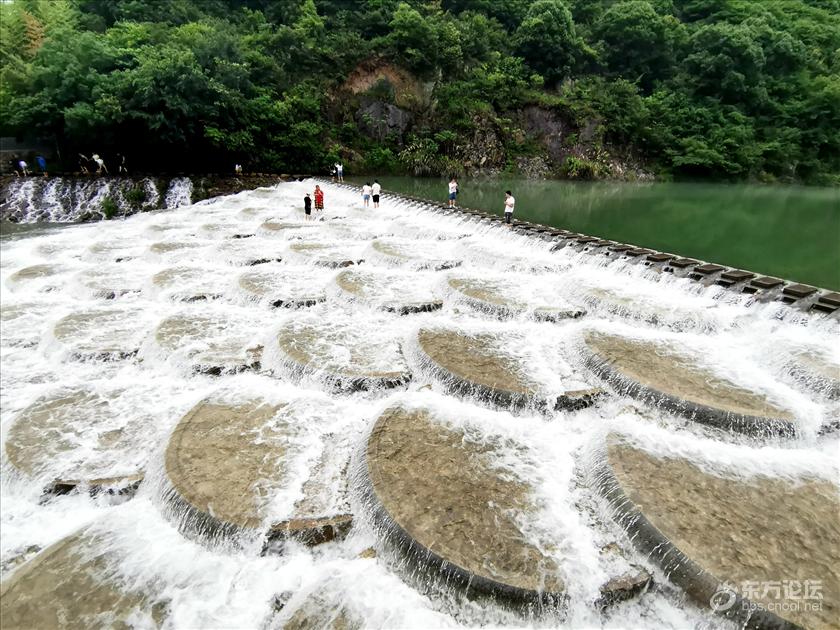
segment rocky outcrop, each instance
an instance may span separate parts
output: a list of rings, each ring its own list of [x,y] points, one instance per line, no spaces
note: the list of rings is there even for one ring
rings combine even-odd
[[[572,126],[568,125],[557,113],[551,110],[536,106],[528,106],[523,109],[520,116],[522,127],[527,135],[539,140],[546,150],[550,159],[555,163],[559,165],[568,154],[567,144],[571,135],[574,131]]]
[[[415,110],[424,109],[429,105],[434,83],[424,83],[415,78],[411,73],[382,59],[373,58],[360,63],[356,68],[347,78],[339,91],[354,94],[361,94],[378,91],[385,91],[392,95],[393,103],[399,108]]]
[[[360,131],[364,134],[380,142],[392,140],[401,146],[404,142],[406,132],[410,127],[414,118],[411,113],[396,106],[382,101],[373,101],[362,104],[355,113],[355,119]]]
[[[494,176],[499,174],[506,165],[506,152],[501,137],[501,133],[491,121],[477,116],[473,119],[474,127],[473,133],[458,145],[457,154],[462,163],[467,175],[485,175]]]

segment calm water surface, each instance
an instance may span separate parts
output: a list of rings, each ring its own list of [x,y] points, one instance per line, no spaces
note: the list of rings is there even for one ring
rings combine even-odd
[[[674,183],[636,184],[607,182],[585,183],[512,179],[482,180],[461,179],[459,204],[501,214],[505,189],[512,190],[516,199],[516,217],[605,238],[612,239],[828,288],[840,290],[840,188]],[[384,177],[379,180],[385,189],[442,201],[447,199],[447,182],[439,179],[403,177]],[[355,183],[363,183],[365,178],[348,178]]]

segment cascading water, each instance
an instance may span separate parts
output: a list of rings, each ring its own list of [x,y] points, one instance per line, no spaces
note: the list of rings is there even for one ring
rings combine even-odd
[[[192,192],[192,183],[190,179],[185,177],[175,178],[170,182],[169,187],[164,196],[164,207],[168,209],[190,204]]]
[[[621,490],[685,553],[696,542],[701,563],[734,537],[744,544],[763,534],[732,521],[733,536],[690,530],[691,521],[717,512],[701,489],[731,483],[745,513],[784,510],[814,488],[837,488],[838,402],[814,373],[840,361],[838,320],[679,279],[618,260],[604,261],[465,217],[440,215],[424,204],[385,196],[379,209],[364,208],[358,191],[326,185],[326,211],[305,222],[301,200],[315,182],[293,182],[188,206],[189,180],[174,180],[163,199],[172,212],[133,215],[124,221],[34,231],[1,241],[0,439],[3,443],[0,512],[4,626],[48,627],[60,618],[83,625],[191,628],[532,626],[541,627],[738,627],[686,597],[675,571],[664,572],[656,552],[638,549],[629,517],[603,497]],[[77,218],[99,189],[96,180],[38,183],[28,179],[13,187],[22,217]],[[304,545],[316,520],[352,513],[350,531],[318,546]],[[788,434],[739,432],[717,419],[746,422],[766,416],[791,424]],[[820,580],[827,611],[837,590],[816,562],[778,580]],[[651,574],[654,582],[622,603],[616,577]],[[830,522],[810,540],[829,565],[838,550]],[[676,506],[687,474],[701,515]],[[656,483],[634,488],[635,474],[662,461]],[[480,595],[506,585],[514,605]],[[755,482],[772,494],[756,497],[739,489]],[[612,381],[599,369],[606,364],[624,380]],[[464,594],[463,575],[474,576],[471,595]],[[792,541],[768,539],[765,545],[783,547]],[[495,542],[472,540],[474,530]]]
[[[0,216],[9,220],[22,223],[47,222],[79,222],[99,220],[109,215],[123,217],[137,212],[158,209],[171,209],[191,203],[192,183],[188,177],[179,177],[170,179],[154,177],[136,178],[82,178],[54,177],[49,179],[37,178],[12,179],[6,189],[5,199],[0,206]]]

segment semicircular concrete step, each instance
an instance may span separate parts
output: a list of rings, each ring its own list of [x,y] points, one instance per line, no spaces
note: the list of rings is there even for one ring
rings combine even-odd
[[[165,356],[176,363],[186,365],[193,372],[214,375],[219,375],[259,369],[262,353],[262,347],[254,342],[254,330],[245,318],[230,316],[222,312],[212,312],[203,314],[182,313],[168,317],[159,323],[154,334],[154,343]]]
[[[245,272],[238,277],[238,288],[247,299],[269,304],[273,307],[296,308],[312,306],[326,300],[326,283],[322,278],[308,270],[299,268],[290,269],[286,268],[280,269],[270,266],[271,268]]]
[[[303,262],[308,262],[322,267],[333,268],[342,268],[360,264],[364,262],[364,258],[358,253],[358,246],[353,246],[345,243],[315,242],[295,242],[290,245],[288,250],[292,256],[296,256]]]
[[[703,461],[691,461],[680,455],[656,455],[613,434],[609,436],[593,475],[598,491],[609,500],[613,518],[623,526],[636,548],[661,567],[667,577],[699,604],[754,628],[806,628],[821,630],[835,629],[840,613],[840,493],[837,483],[820,477],[745,476],[723,471],[713,474]],[[807,593],[809,585],[815,585],[820,594]]]
[[[201,267],[179,266],[162,270],[152,277],[152,284],[155,289],[173,300],[188,302],[216,300],[223,296],[233,279],[225,269],[210,270]]]
[[[812,391],[834,400],[840,399],[840,364],[826,352],[821,352],[813,349],[807,350],[794,351],[791,359],[787,365],[794,379]]]
[[[107,545],[96,535],[83,531],[71,535],[54,544],[20,567],[0,585],[0,612],[4,630],[28,630],[36,628],[151,627],[161,627],[165,624],[168,608],[167,601],[153,598],[128,584],[120,583],[114,575]]]
[[[14,468],[28,477],[42,479],[45,483],[66,489],[77,486],[123,488],[139,482],[143,478],[147,449],[146,441],[149,436],[144,423],[149,419],[137,414],[132,415],[119,405],[122,390],[96,391],[89,388],[71,388],[58,391],[40,398],[18,414],[9,430],[4,446],[9,461]]]
[[[403,386],[411,380],[411,374],[396,340],[376,321],[356,321],[336,324],[317,317],[300,317],[286,322],[277,333],[275,346],[265,353],[274,355],[274,367],[291,377],[300,380],[312,379],[324,383],[331,389],[350,391],[386,389]]]
[[[659,406],[694,421],[724,429],[754,435],[793,435],[797,432],[794,413],[771,402],[764,394],[750,390],[711,371],[687,354],[662,341],[643,340],[598,332],[590,332],[585,335],[586,364],[595,373],[617,390],[653,406]]]
[[[547,384],[519,357],[512,351],[515,346],[521,347],[523,340],[508,335],[486,332],[467,333],[461,330],[446,328],[422,328],[417,332],[416,347],[418,363],[450,392],[483,400],[499,406],[517,409],[530,407],[540,410],[574,410],[590,406],[603,392],[593,388],[574,388],[561,393],[549,393]]]
[[[451,254],[451,245],[446,242],[388,238],[374,240],[371,244],[371,250],[378,259],[390,265],[411,268],[417,270],[432,270],[439,271],[456,267],[461,265],[462,261]]]
[[[141,274],[134,270],[129,265],[112,264],[108,265],[100,265],[95,268],[86,270],[76,276],[76,280],[85,292],[96,298],[113,299],[130,293],[140,293],[143,289],[145,279]]]
[[[16,290],[20,288],[35,289],[42,291],[48,291],[58,287],[61,283],[57,277],[71,270],[63,265],[43,263],[22,268],[10,274],[6,280],[6,286],[12,290]]]
[[[430,282],[423,282],[427,279],[419,276],[415,271],[411,276],[361,269],[348,269],[339,273],[334,280],[341,293],[351,299],[370,304],[388,312],[394,312],[402,315],[423,312],[429,312],[441,309],[443,305],[441,297],[435,293]]]
[[[72,358],[79,360],[118,360],[133,357],[139,351],[141,335],[144,331],[144,314],[140,309],[124,308],[112,308],[104,307],[92,308],[77,311],[59,319],[53,327],[53,336],[56,344]]]
[[[169,515],[175,518],[183,532],[210,539],[223,538],[245,530],[255,530],[263,524],[271,489],[282,486],[287,472],[287,457],[294,428],[283,413],[284,404],[272,404],[254,398],[233,403],[220,400],[209,399],[199,403],[180,420],[171,434],[165,450],[165,477],[163,493]]]
[[[383,536],[430,577],[472,592],[518,602],[562,602],[565,588],[562,572],[555,560],[529,541],[518,524],[538,510],[532,503],[530,486],[498,468],[492,447],[485,443],[473,442],[462,429],[453,428],[439,421],[430,409],[395,406],[389,408],[378,418],[368,440],[362,468],[362,483],[375,521],[382,529]]]
[[[527,314],[536,320],[553,322],[581,317],[585,312],[559,298],[537,299],[524,294],[522,287],[512,279],[467,277],[449,277],[448,288],[463,302],[475,309],[502,318],[509,318]]]
[[[686,295],[679,295],[679,303],[663,301],[671,295],[665,294],[655,286],[634,285],[632,292],[616,287],[603,287],[595,286],[581,287],[575,294],[591,313],[604,313],[628,319],[644,321],[653,325],[669,327],[673,330],[686,330],[700,328],[714,328],[714,322],[703,320],[710,308],[709,301]]]

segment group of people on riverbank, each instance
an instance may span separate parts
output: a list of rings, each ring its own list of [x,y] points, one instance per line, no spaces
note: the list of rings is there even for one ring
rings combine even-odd
[[[11,171],[18,177],[25,177],[37,174],[33,171],[31,170],[29,165],[24,158],[15,157],[10,160]],[[36,155],[35,160],[38,170],[38,174],[44,177],[48,177],[47,163],[45,157],[42,155]]]
[[[80,153],[78,154],[80,171],[84,174],[97,174],[95,175],[110,174],[104,160],[98,153],[94,153],[89,157]],[[116,154],[117,174],[122,175],[127,175],[128,171],[125,156],[121,154]]]
[[[38,175],[45,177],[49,177],[46,158],[42,155],[38,155],[34,158],[38,171],[33,170],[25,159],[17,156],[9,160],[10,169],[17,177],[24,177]],[[84,175],[106,175],[110,174],[104,160],[98,153],[94,153],[89,157],[79,152],[78,157],[78,172]],[[126,157],[121,154],[116,154],[117,175],[128,175]]]

